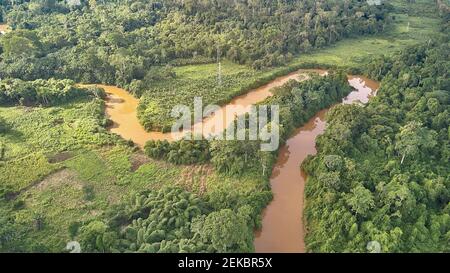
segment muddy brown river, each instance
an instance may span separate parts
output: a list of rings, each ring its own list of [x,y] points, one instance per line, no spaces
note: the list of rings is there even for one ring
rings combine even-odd
[[[326,125],[324,118],[328,108],[319,112],[303,126],[297,129],[293,135],[279,151],[279,156],[270,181],[274,198],[263,212],[262,229],[255,232],[255,252],[305,252],[303,214],[303,197],[306,175],[300,171],[300,165],[307,156],[316,154],[315,141],[316,137],[324,132]],[[114,122],[110,131],[119,135],[126,140],[131,140],[142,148],[147,140],[173,140],[173,135],[169,133],[153,132],[146,132],[139,122],[137,116],[137,108],[139,100],[125,90],[114,86],[96,85],[106,90],[107,95],[106,104],[106,115]],[[221,107],[221,114],[216,115],[206,118],[201,122],[204,128],[221,120],[225,117],[229,118],[226,110],[236,105],[240,106],[238,114],[234,111],[231,121],[234,117],[235,113],[239,115],[249,111],[251,105],[262,101],[272,95],[270,88],[281,86],[291,79],[299,80],[308,80],[310,73],[327,74],[326,70],[301,70],[279,77],[267,84],[252,90],[244,95],[237,97],[226,105]],[[374,95],[380,84],[362,76],[349,75],[348,79],[349,83],[354,89],[347,97],[343,99],[342,103],[352,103],[358,101],[362,103],[367,103],[370,97]]]
[[[292,136],[280,150],[277,162],[273,170],[270,182],[274,198],[263,212],[262,229],[256,232],[254,245],[256,252],[262,253],[266,252],[299,253],[305,252],[303,215],[304,201],[304,191],[306,176],[300,169],[300,165],[308,155],[313,155],[317,152],[315,143],[316,137],[324,132],[326,125],[324,117],[329,109],[324,109],[318,113],[303,126],[297,129]],[[352,103],[358,101],[362,103],[367,103],[370,97],[374,95],[380,84],[376,82],[361,76],[348,76],[349,83],[355,90],[350,93],[347,97],[343,99],[342,103]]]
[[[9,26],[6,24],[0,23],[0,33],[5,33],[9,31]]]

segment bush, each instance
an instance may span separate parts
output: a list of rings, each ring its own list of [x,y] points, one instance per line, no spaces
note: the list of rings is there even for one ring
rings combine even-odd
[[[174,164],[198,164],[205,163],[209,160],[210,156],[209,147],[209,142],[206,140],[183,140],[171,142],[157,140],[159,141],[148,141],[144,148],[145,153],[150,157],[157,159],[162,159]]]
[[[46,80],[24,81],[17,79],[0,80],[0,105],[24,105],[29,106],[41,104],[47,106],[49,106],[68,102],[77,98],[92,96],[103,98],[105,97],[105,93],[101,89],[95,88],[90,88],[86,89],[75,86],[74,82],[70,80],[56,80],[54,79]]]

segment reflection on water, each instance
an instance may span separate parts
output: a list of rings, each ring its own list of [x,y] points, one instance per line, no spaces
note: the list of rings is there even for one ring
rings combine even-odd
[[[370,98],[374,96],[376,91],[379,87],[379,83],[363,76],[355,76],[351,75],[353,76],[348,76],[350,85],[355,88],[359,92],[353,92],[348,95],[343,101],[343,103],[348,104],[358,101],[364,104],[368,102]]]
[[[315,143],[316,137],[324,132],[326,125],[325,118],[328,108],[319,112],[304,125],[296,130],[293,135],[280,150],[277,163],[274,167],[271,179],[271,185],[274,199],[263,212],[262,229],[255,233],[255,248],[256,252],[305,252],[303,216],[304,198],[304,189],[306,178],[306,174],[300,170],[300,165],[307,156],[317,154]],[[358,102],[367,103],[368,99],[373,96],[378,88],[378,83],[361,76],[348,76],[349,83],[355,90],[343,99],[342,103],[349,103]]]

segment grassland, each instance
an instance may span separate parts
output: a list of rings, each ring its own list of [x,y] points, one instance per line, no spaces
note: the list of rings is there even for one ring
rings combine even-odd
[[[105,122],[103,102],[95,99],[91,101],[82,100],[56,107],[43,108],[13,107],[0,107],[0,116],[6,120],[10,129],[0,135],[0,145],[5,152],[0,163],[0,173],[1,189],[5,194],[0,206],[13,207],[13,217],[18,225],[27,229],[23,244],[26,248],[19,249],[31,251],[62,251],[69,238],[68,227],[75,222],[81,222],[99,217],[104,209],[126,197],[131,193],[153,188],[183,180],[183,167],[168,166],[164,163],[151,161],[138,153],[117,136],[110,134],[104,127]],[[37,228],[36,219],[43,223]]]
[[[438,31],[440,19],[430,17],[410,16],[403,14],[395,14],[395,20],[391,26],[381,35],[376,35],[343,40],[330,47],[308,54],[299,57],[292,63],[310,62],[314,62],[325,65],[344,67],[357,67],[374,56],[385,55],[390,55],[407,46],[413,45],[427,40],[432,35]]]
[[[183,167],[163,166],[164,163],[149,161],[140,166],[136,170],[132,170],[132,165],[137,163],[133,161],[133,155],[129,148],[121,146],[117,146],[111,149],[98,149],[78,151],[76,156],[60,164],[61,169],[44,178],[17,198],[15,202],[23,202],[23,208],[16,211],[15,217],[19,225],[33,227],[37,215],[43,219],[43,228],[32,228],[28,234],[24,243],[27,247],[34,246],[39,241],[38,249],[30,249],[38,251],[63,251],[66,243],[71,240],[68,230],[70,225],[100,218],[104,210],[126,198],[131,194],[145,190],[158,188],[165,184],[172,184],[183,179],[182,174]]]

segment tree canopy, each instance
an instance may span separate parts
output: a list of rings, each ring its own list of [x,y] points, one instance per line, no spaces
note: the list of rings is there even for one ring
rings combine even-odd
[[[302,164],[309,176],[306,188],[306,208],[305,215],[308,228],[306,243],[309,250],[317,252],[329,251],[338,252],[365,252],[369,243],[375,241],[380,242],[382,252],[423,252],[448,251],[450,234],[449,210],[450,192],[449,173],[450,137],[449,133],[450,109],[448,71],[450,66],[448,37],[431,40],[427,43],[408,48],[391,58],[374,59],[368,66],[368,74],[383,79],[376,98],[370,100],[367,106],[343,105],[336,107],[329,112],[327,119],[329,125],[324,133],[318,140],[318,155]]]

